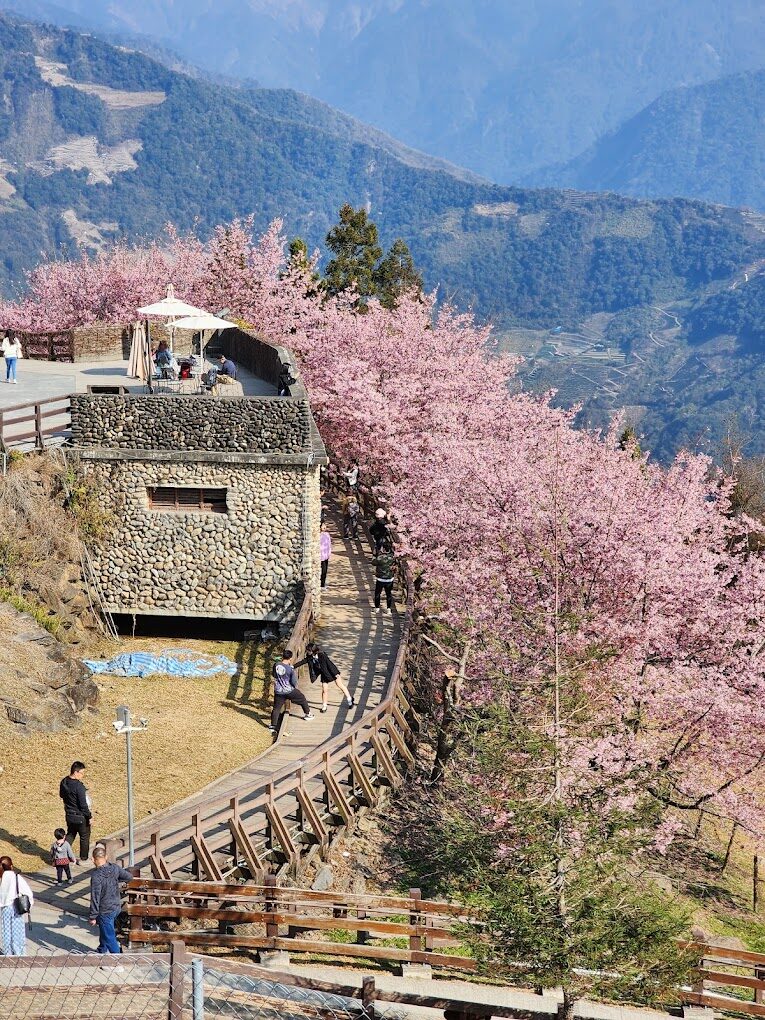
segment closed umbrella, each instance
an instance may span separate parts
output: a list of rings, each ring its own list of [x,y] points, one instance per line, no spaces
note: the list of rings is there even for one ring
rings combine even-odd
[[[132,340],[130,352],[128,370],[128,376],[132,378],[137,378],[146,381],[149,376],[149,372],[146,355],[146,338],[143,323],[138,322],[133,325],[132,336]]]

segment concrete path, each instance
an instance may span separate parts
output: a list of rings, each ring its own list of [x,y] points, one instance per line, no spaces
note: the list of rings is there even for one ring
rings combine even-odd
[[[300,684],[316,718],[305,722],[298,707],[283,720],[281,739],[267,751],[243,767],[222,777],[182,802],[141,821],[136,827],[136,859],[139,863],[146,850],[150,834],[159,829],[172,832],[174,822],[189,819],[194,805],[218,796],[229,796],[261,786],[279,769],[299,759],[358,719],[378,704],[392,671],[400,637],[403,607],[397,606],[392,613],[375,614],[371,599],[374,584],[370,549],[367,539],[345,540],[341,536],[339,515],[330,514],[329,524],[334,546],[326,586],[323,591],[321,613],[315,636],[339,667],[343,678],[356,698],[356,705],[350,709],[335,684],[330,687],[328,712],[320,714],[321,694],[319,684],[309,684],[306,666],[300,670]],[[42,876],[36,886],[36,895],[51,906],[81,916],[87,912],[89,876],[77,869],[72,886],[58,887]],[[242,711],[251,710],[261,721],[270,713],[270,703],[242,704]]]
[[[123,360],[71,363],[38,361],[25,358],[17,364],[18,383],[14,385],[5,382],[4,360],[0,359],[0,410],[6,407],[64,396],[74,392],[87,392],[88,385],[126,385],[132,393],[146,393],[145,383],[127,376],[127,362]],[[244,368],[238,368],[239,379],[245,396],[275,395],[276,389]]]

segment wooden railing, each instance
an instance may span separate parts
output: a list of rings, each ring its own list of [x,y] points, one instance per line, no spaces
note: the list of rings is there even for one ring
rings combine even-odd
[[[68,439],[71,425],[71,412],[70,395],[0,408],[0,450],[7,452],[13,449],[32,445],[41,450],[50,445]]]
[[[377,804],[386,787],[397,787],[415,760],[410,746],[418,721],[403,691],[402,679],[411,624],[412,593],[407,574],[405,578],[406,612],[394,666],[381,702],[356,722],[299,759],[274,772],[266,781],[235,793],[192,802],[189,808],[170,816],[171,820],[143,838],[136,836],[135,864],[150,868],[155,878],[169,880],[178,874],[211,881],[238,880],[243,876],[261,883],[269,873],[299,875],[314,857],[325,858],[335,837],[353,827],[359,811]],[[111,856],[125,863],[126,834],[119,833],[109,841]]]
[[[765,955],[748,951],[698,943],[686,943],[685,948],[699,953],[699,965],[692,991],[683,991],[683,998],[687,1002],[716,1009],[765,1018]],[[719,989],[710,991],[710,986]]]
[[[129,944],[167,944],[168,934],[156,928],[158,924],[187,926],[173,935],[190,945],[288,951],[424,964],[466,971],[476,970],[475,959],[442,950],[461,946],[454,936],[454,924],[472,919],[473,911],[462,905],[421,899],[420,890],[410,890],[409,896],[377,896],[277,887],[275,878],[269,877],[264,885],[249,884],[233,886],[223,883],[163,881],[136,879],[128,885],[126,910],[130,918]],[[342,939],[329,942],[304,937],[308,933],[341,933]],[[246,934],[234,930],[237,925],[248,925]],[[392,939],[404,944],[389,945]]]

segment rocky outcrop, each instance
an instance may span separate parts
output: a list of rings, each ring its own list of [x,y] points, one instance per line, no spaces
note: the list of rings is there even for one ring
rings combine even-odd
[[[99,693],[98,688],[83,667],[61,643],[27,615],[4,603],[0,603],[0,623],[4,639],[0,647],[0,670],[2,677],[0,688],[0,734],[10,731],[21,734],[32,731],[57,731],[70,727],[80,714],[98,703]]]

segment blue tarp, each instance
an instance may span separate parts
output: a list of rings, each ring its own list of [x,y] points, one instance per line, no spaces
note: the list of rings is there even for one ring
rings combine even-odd
[[[157,654],[146,652],[123,653],[108,661],[84,660],[84,664],[93,674],[106,674],[131,677],[143,677],[159,674],[196,678],[207,677],[222,673],[232,676],[237,672],[238,668],[234,662],[224,655],[208,655],[188,649],[170,649]]]

